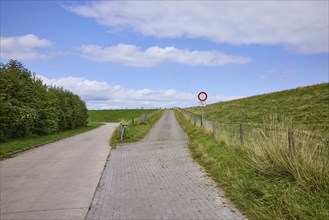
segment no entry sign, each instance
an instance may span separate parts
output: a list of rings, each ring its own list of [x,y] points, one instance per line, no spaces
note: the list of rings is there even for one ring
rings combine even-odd
[[[206,92],[201,92],[198,94],[198,98],[201,102],[206,101],[208,96]]]

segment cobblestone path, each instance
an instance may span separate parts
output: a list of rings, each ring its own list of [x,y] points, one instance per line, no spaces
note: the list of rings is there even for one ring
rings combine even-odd
[[[97,189],[90,209],[86,218],[89,219],[245,219],[236,209],[235,210],[223,196],[211,179],[207,177],[202,167],[192,160],[187,144],[188,140],[186,135],[180,127],[172,111],[166,111],[162,117],[152,129],[150,133],[140,142],[122,145],[112,150],[101,180]]]

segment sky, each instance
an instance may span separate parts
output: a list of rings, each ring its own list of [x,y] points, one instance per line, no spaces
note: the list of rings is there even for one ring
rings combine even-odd
[[[328,0],[279,1],[261,0],[251,1],[105,1],[1,0],[1,37],[0,41],[1,63],[6,63],[11,59],[17,60],[43,80],[45,84],[60,86],[77,94],[86,102],[88,109],[183,107],[200,105],[197,96],[202,90],[208,94],[207,104],[246,97],[321,83],[328,82],[328,55],[329,49]]]

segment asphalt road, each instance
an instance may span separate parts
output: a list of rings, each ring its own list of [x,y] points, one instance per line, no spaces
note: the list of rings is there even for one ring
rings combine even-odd
[[[110,151],[108,141],[117,124],[107,124],[101,127],[85,133],[68,138],[28,151],[17,156],[0,162],[0,219],[66,219],[84,219],[87,213],[98,183],[100,179]]]
[[[174,115],[173,111],[166,111],[162,117],[155,125],[147,136],[140,142],[127,144],[119,146],[112,151],[95,194],[92,204],[86,219],[129,219],[133,220],[138,219],[189,219],[209,219],[213,220],[222,219],[246,219],[224,196],[213,181],[206,174],[203,168],[193,160],[188,148],[188,138],[179,125]]]

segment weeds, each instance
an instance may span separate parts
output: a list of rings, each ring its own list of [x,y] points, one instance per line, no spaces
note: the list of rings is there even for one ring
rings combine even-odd
[[[325,140],[320,138],[324,136],[318,131],[311,131],[305,132],[303,127],[298,127],[292,128],[291,121],[290,119],[281,118],[276,115],[272,115],[264,120],[265,122],[262,127],[253,130],[252,135],[253,139],[247,142],[246,148],[248,153],[248,156],[253,163],[254,167],[260,172],[267,175],[277,176],[287,175],[291,176],[300,186],[306,189],[315,190],[321,192],[329,192],[329,150]],[[287,142],[287,133],[294,128],[294,145],[294,149],[289,149]]]
[[[322,135],[311,132],[298,132],[303,129],[295,130],[295,153],[291,154],[289,150],[287,133],[292,127],[291,120],[281,121],[284,119],[272,117],[272,126],[264,128],[258,127],[255,131],[248,127],[244,146],[240,144],[237,134],[237,126],[231,125],[225,127],[218,124],[214,132],[194,126],[194,120],[191,115],[176,111],[177,117],[181,125],[189,137],[189,145],[193,158],[203,166],[207,172],[218,184],[224,191],[227,197],[250,219],[329,219],[328,163],[328,144],[314,139],[313,134],[318,138]],[[273,134],[274,129],[284,129],[281,133]],[[300,134],[305,134],[301,139]],[[268,148],[270,142],[272,147]],[[208,128],[212,128],[209,123]],[[271,121],[267,118],[267,122]]]

